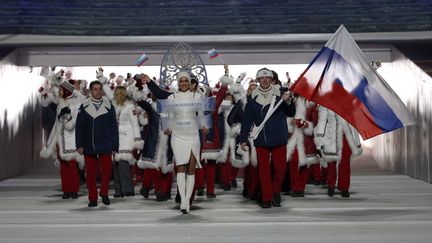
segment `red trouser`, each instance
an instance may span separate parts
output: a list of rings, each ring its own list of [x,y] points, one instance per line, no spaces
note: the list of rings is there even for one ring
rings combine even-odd
[[[248,196],[254,196],[258,194],[258,190],[259,190],[258,186],[259,184],[258,169],[255,167],[251,165],[247,165],[249,166],[245,167],[244,180],[244,188],[246,188],[248,193]]]
[[[292,156],[290,163],[290,172],[291,188],[293,192],[304,192],[307,179],[308,173],[307,167],[305,166],[298,167],[299,163],[298,149],[295,149]]]
[[[281,189],[282,182],[285,175],[286,167],[286,144],[281,146],[273,147],[256,147],[258,163],[258,172],[261,186],[262,198],[263,202],[271,202],[273,197],[273,193],[279,193]],[[270,163],[270,155],[271,159],[272,163]]]
[[[350,186],[350,176],[351,172],[350,167],[351,154],[352,154],[350,147],[344,135],[343,138],[343,142],[341,159],[339,164],[338,173],[338,189],[341,191],[348,191]]]
[[[231,163],[229,159],[228,159],[224,162],[226,163],[221,164],[220,170],[221,174],[221,180],[223,185],[226,186],[230,186],[231,176],[232,178],[231,171],[232,167]]]
[[[234,180],[236,180],[237,177],[239,172],[239,168],[233,167],[231,164],[231,178],[229,179]]]
[[[321,170],[321,181],[322,183],[326,183],[327,185],[328,177],[327,172],[327,168],[322,167]]]
[[[231,181],[236,179],[239,169],[232,166],[230,159],[227,159],[227,161],[221,165],[221,171],[222,181],[223,185],[228,186],[229,186]]]
[[[168,193],[171,191],[172,179],[173,181],[172,173],[170,172],[166,174],[164,174],[161,172],[157,170],[155,170],[153,174],[154,184],[155,188],[155,192],[159,192]]]
[[[161,188],[164,193],[170,193],[172,188],[173,178],[173,173],[171,172],[166,173],[168,174],[160,174],[162,175],[162,179]]]
[[[100,191],[100,195],[108,196],[109,183],[111,178],[112,170],[112,154],[103,154],[98,156],[100,157],[89,155],[85,155],[85,162],[87,178],[87,186],[89,193],[88,197],[90,201],[96,201],[98,198],[97,192],[96,177],[98,171],[100,171],[101,179]]]
[[[149,190],[151,187],[152,183],[157,184],[153,181],[155,181],[155,176],[156,170],[154,169],[149,169],[147,168],[143,170],[143,176],[142,183],[142,187]]]
[[[79,190],[80,184],[78,172],[77,163],[75,160],[66,161],[64,160],[60,160],[60,174],[61,178],[62,190],[64,192],[78,192]]]
[[[335,188],[337,176],[336,175],[336,162],[329,162],[331,163],[327,163],[326,175],[327,179],[328,188]]]
[[[141,169],[136,165],[132,165],[131,168],[131,170],[133,181],[132,181],[134,186],[140,182],[142,182],[143,178],[142,179],[143,175],[143,169]]]
[[[204,168],[196,168],[195,173],[195,189],[204,188],[205,180],[205,167],[206,167],[205,163],[202,163],[203,167]]]
[[[209,194],[214,194],[215,181],[216,173],[216,161],[214,160],[207,160],[207,162],[205,165],[204,170],[205,168],[206,186],[206,193]]]
[[[319,162],[318,164],[314,164],[309,167],[308,170],[308,179],[310,179],[310,178],[317,182],[320,182],[321,180],[321,170]]]

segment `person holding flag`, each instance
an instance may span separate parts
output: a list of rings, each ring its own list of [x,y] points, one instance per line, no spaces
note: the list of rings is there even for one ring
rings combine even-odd
[[[257,72],[256,77],[259,83],[259,87],[253,91],[251,96],[246,105],[241,126],[240,136],[241,150],[248,151],[247,143],[250,131],[253,125],[262,127],[261,131],[255,134],[254,144],[256,147],[258,162],[258,168],[262,194],[260,205],[263,208],[270,208],[271,206],[280,207],[281,203],[280,191],[286,168],[286,146],[288,139],[287,116],[292,117],[295,113],[295,107],[290,98],[291,96],[278,85],[270,85],[273,77],[272,71],[266,68],[262,68]],[[276,106],[276,101],[281,105]],[[273,168],[273,177],[272,172],[271,168]],[[264,124],[261,123],[266,120]]]
[[[349,179],[350,175],[349,162],[356,155],[360,153],[358,132],[365,140],[384,133],[415,124],[415,120],[399,97],[376,71],[372,65],[343,25],[342,24],[331,38],[313,59],[305,70],[289,90],[304,97],[308,100],[313,101],[337,114],[337,136],[338,152],[340,156],[338,185],[343,197],[349,197]],[[334,191],[329,191],[329,195],[333,195]]]
[[[306,98],[333,111],[342,117],[356,129],[365,140],[383,133],[389,132],[399,128],[415,124],[415,120],[404,104],[397,95],[380,75],[376,71],[343,25],[341,25],[336,32],[314,58],[306,69],[291,87],[291,91]]]

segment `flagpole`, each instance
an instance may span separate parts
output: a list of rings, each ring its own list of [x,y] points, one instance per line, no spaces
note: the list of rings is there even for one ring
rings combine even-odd
[[[144,70],[140,67],[142,66],[138,66],[139,70],[143,73],[144,73]]]
[[[225,64],[224,60],[218,55],[217,58],[223,63],[221,64]]]

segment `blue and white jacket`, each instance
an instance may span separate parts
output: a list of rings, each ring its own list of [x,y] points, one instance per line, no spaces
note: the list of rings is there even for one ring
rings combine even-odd
[[[241,143],[246,143],[253,124],[256,126],[260,125],[266,115],[269,108],[272,97],[276,96],[276,104],[281,98],[280,85],[272,85],[268,90],[264,91],[258,87],[248,99],[245,109],[243,113],[243,118],[241,123],[240,140]],[[289,104],[283,101],[266,123],[263,129],[254,141],[254,145],[257,147],[272,147],[286,145],[288,140],[288,130],[286,120],[287,116],[291,117],[295,115],[295,108],[294,104]]]
[[[75,136],[77,148],[84,148],[84,155],[96,155],[112,153],[114,151],[118,151],[119,147],[119,135],[115,109],[107,97],[102,97],[102,103],[99,109],[96,108],[91,99],[91,98],[87,100],[80,106],[77,118]]]

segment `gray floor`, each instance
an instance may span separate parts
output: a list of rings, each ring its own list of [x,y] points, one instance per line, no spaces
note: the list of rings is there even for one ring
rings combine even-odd
[[[109,207],[103,206],[93,209],[86,208],[87,200],[85,195],[76,200],[64,200],[60,199],[59,181],[56,177],[39,175],[18,177],[0,182],[0,242],[249,242],[421,242],[432,242],[432,185],[404,176],[381,172],[373,164],[365,166],[353,166],[352,187],[352,197],[347,199],[336,196],[330,199],[326,194],[326,190],[318,186],[308,185],[306,197],[301,199],[284,196],[282,208],[262,209],[241,197],[241,188],[227,192],[217,190],[217,198],[210,200],[199,196],[190,215],[180,215],[173,200],[161,203],[155,202],[153,198],[145,200],[140,196],[124,199],[114,199]],[[82,193],[86,192],[86,188],[82,188]]]

